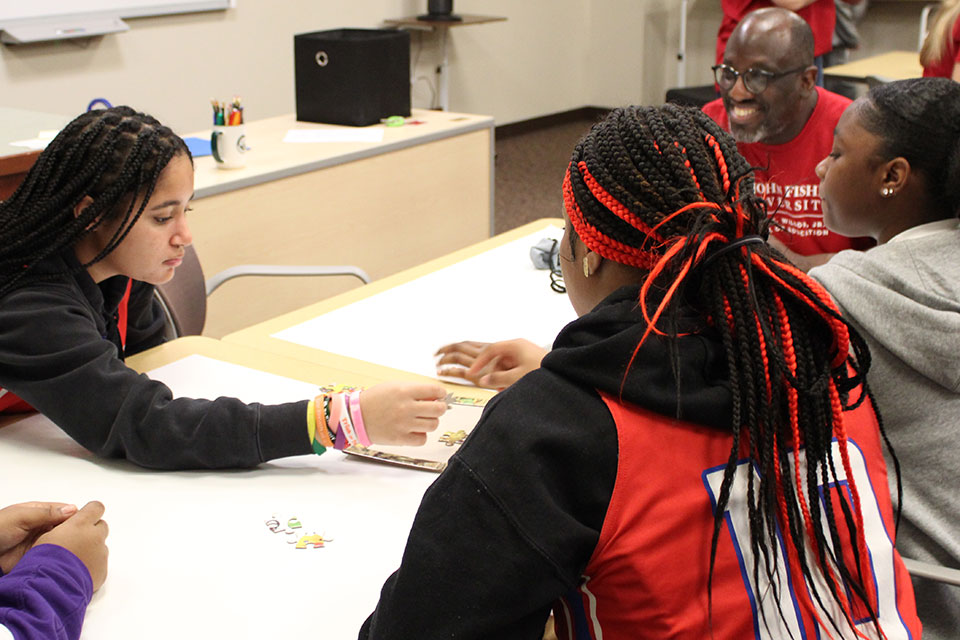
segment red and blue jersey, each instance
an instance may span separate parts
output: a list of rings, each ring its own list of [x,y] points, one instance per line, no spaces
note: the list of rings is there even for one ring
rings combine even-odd
[[[619,442],[618,470],[613,492],[597,545],[578,587],[554,606],[558,637],[562,640],[718,638],[850,638],[855,637],[822,581],[816,585],[829,612],[814,604],[806,581],[787,560],[782,535],[778,562],[779,604],[761,567],[760,585],[755,584],[747,507],[747,481],[756,466],[745,456],[739,461],[724,514],[712,574],[712,613],[708,593],[711,547],[717,499],[732,441],[730,432],[674,420],[603,395],[616,424]],[[844,414],[851,470],[860,499],[868,556],[861,564],[867,577],[866,590],[888,640],[921,637],[909,575],[893,546],[893,516],[877,423],[868,402]],[[822,500],[852,502],[849,481],[839,459],[840,442],[833,443],[839,482],[819,491]],[[867,614],[854,608],[857,629],[868,638],[879,637]],[[828,622],[830,617],[838,622],[839,634]],[[808,567],[817,563],[808,552]],[[843,544],[847,558],[852,544]],[[755,593],[768,594],[759,603]]]

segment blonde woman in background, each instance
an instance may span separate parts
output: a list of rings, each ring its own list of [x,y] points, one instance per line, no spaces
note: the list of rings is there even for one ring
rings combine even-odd
[[[932,26],[929,31],[920,52],[920,61],[924,70],[923,77],[941,77],[950,78],[956,81],[960,81],[960,0],[944,0],[935,15]]]

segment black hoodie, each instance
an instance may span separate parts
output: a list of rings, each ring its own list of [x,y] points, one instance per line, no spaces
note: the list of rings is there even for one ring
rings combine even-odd
[[[0,298],[0,387],[8,389],[39,410],[85,448],[102,457],[124,457],[141,466],[163,469],[250,467],[274,458],[311,453],[306,424],[306,401],[273,406],[243,403],[230,397],[213,400],[173,398],[169,388],[125,366],[117,328],[117,308],[127,284],[126,278],[115,277],[96,284],[69,252],[38,265],[35,273],[49,273],[53,279],[19,287]],[[151,285],[134,281],[128,309],[127,353],[133,353],[162,342],[163,321],[157,317]]]
[[[727,430],[732,406],[721,345],[708,329],[700,331],[693,318],[679,318],[680,332],[698,331],[674,340],[681,389],[679,395],[668,340],[651,336],[640,349],[624,382],[624,372],[646,326],[637,304],[638,288],[629,286],[612,294],[590,313],[566,326],[540,367],[497,396],[486,409],[478,426],[424,497],[411,531],[400,569],[385,582],[377,609],[362,627],[359,638],[453,638],[540,639],[552,602],[577,586],[599,538],[617,474],[618,443],[616,426],[597,389],[670,417],[682,415],[683,419]]]

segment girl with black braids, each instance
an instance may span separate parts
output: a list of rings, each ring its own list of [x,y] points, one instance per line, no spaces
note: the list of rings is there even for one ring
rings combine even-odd
[[[580,318],[565,327],[541,365],[490,402],[480,423],[424,497],[399,570],[385,582],[378,607],[362,628],[360,638],[539,638],[552,607],[559,638],[593,639],[692,638],[920,638],[908,574],[891,543],[894,528],[880,429],[862,383],[870,358],[859,336],[842,320],[825,291],[766,244],[762,201],[754,195],[752,173],[730,137],[701,111],[671,106],[615,110],[576,146],[563,186],[567,223],[560,254],[566,288]]]
[[[16,192],[0,208],[0,409],[37,408],[88,450],[105,457],[124,457],[137,464],[155,469],[249,467],[274,458],[321,451],[343,433],[337,421],[328,421],[329,429],[318,428],[326,409],[337,414],[342,398],[323,397],[275,406],[248,405],[230,397],[215,400],[173,399],[169,388],[125,367],[123,357],[161,343],[164,323],[152,287],[170,280],[192,240],[186,218],[193,192],[193,163],[183,140],[153,118],[124,106],[85,113],[68,124],[42,153]],[[360,394],[361,426],[352,437],[394,444],[422,444],[445,409],[445,390],[438,384],[387,383],[369,388]]]
[[[848,108],[836,126],[832,153],[818,165],[825,224],[839,234],[873,236],[879,246],[864,253],[843,252],[809,274],[825,286],[850,322],[867,341],[874,359],[868,377],[902,467],[903,500],[897,547],[908,558],[960,569],[960,499],[956,490],[957,459],[960,454],[960,363],[957,358],[960,340],[960,84],[944,78],[926,78],[879,85]],[[960,591],[956,587],[918,578],[915,587],[925,638],[954,639],[960,626]]]

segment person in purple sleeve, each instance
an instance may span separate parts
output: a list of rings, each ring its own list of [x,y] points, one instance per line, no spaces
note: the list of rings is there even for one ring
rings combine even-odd
[[[78,510],[75,505],[47,502],[32,502],[13,505],[0,510],[0,634],[0,640],[74,640],[79,638],[86,609],[94,591],[101,587],[106,578],[108,551],[105,542],[108,532],[108,525],[102,518],[105,506],[94,500]]]

